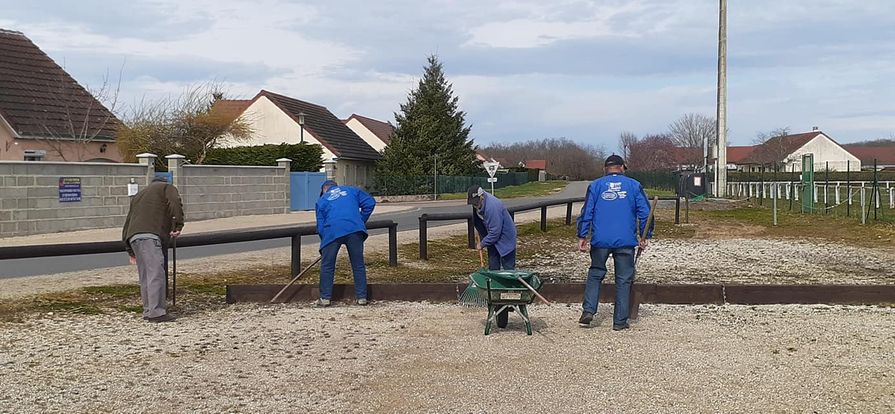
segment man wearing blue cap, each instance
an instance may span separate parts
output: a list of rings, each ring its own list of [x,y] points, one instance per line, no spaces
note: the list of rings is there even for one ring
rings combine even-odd
[[[376,204],[372,196],[358,188],[347,186],[339,186],[335,181],[327,180],[322,184],[320,197],[316,204],[317,229],[321,240],[320,245],[321,262],[319,287],[321,295],[316,305],[324,307],[330,306],[334,280],[336,258],[341,246],[345,245],[348,251],[354,282],[357,304],[367,305],[367,285],[364,258],[364,242],[368,236],[365,224],[373,212]]]

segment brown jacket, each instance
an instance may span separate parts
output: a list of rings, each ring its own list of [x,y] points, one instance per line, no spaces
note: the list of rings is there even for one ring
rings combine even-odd
[[[131,201],[129,211],[123,228],[122,235],[128,253],[133,256],[133,251],[128,241],[133,236],[140,233],[149,233],[157,235],[162,241],[164,246],[167,246],[170,231],[180,231],[184,225],[184,216],[182,203],[178,190],[172,185],[165,182],[153,181],[145,188],[137,193]]]

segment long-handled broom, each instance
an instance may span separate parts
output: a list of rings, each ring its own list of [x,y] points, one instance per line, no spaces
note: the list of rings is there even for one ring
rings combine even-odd
[[[469,307],[483,307],[487,306],[487,294],[476,286],[474,282],[471,279],[469,284],[459,297],[459,304]],[[484,257],[482,250],[478,250],[479,253],[481,269],[485,269]],[[479,237],[476,233],[476,244],[479,245]]]

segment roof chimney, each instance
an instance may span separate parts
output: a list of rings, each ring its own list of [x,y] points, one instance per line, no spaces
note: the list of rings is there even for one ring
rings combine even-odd
[[[819,127],[817,126],[813,126],[812,129],[812,131],[818,131],[819,129]]]

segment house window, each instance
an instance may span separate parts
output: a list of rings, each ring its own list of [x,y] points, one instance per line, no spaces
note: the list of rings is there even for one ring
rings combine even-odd
[[[46,154],[46,150],[24,150],[24,161],[41,161],[45,158]]]

